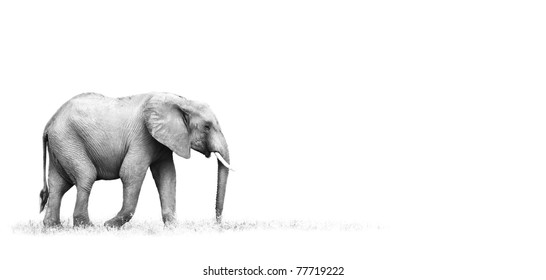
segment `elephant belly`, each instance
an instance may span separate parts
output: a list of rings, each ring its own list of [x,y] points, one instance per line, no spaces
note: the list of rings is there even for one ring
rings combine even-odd
[[[88,154],[92,163],[95,167],[97,174],[97,180],[111,180],[118,179],[120,171],[124,156],[123,149],[114,149],[111,147],[88,147]]]
[[[97,180],[111,180],[118,179],[120,178],[119,173],[121,165],[117,166],[110,166],[102,164],[98,163],[100,164],[95,164],[95,166],[97,173]]]

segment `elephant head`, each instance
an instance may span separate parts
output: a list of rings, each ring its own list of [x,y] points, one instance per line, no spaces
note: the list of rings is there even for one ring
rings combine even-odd
[[[147,102],[144,111],[144,121],[149,132],[156,140],[170,149],[178,155],[184,158],[190,158],[190,153],[191,149],[200,152],[208,158],[214,153],[218,160],[217,194],[216,197],[216,218],[220,223],[222,214],[226,187],[228,175],[231,168],[229,164],[230,160],[228,146],[217,120],[215,116],[207,104],[189,100],[174,94],[165,93],[152,96]]]

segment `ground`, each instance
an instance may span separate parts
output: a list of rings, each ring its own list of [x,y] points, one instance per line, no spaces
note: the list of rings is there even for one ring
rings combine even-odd
[[[37,235],[44,234],[105,234],[126,235],[137,234],[135,235],[178,234],[190,232],[229,232],[252,231],[275,230],[316,231],[360,231],[365,229],[378,228],[377,226],[367,225],[356,223],[324,222],[304,221],[300,220],[282,221],[225,221],[221,224],[217,224],[214,220],[201,220],[180,222],[177,227],[169,228],[164,227],[163,222],[137,221],[133,221],[128,223],[119,229],[108,229],[100,224],[95,226],[82,228],[73,228],[71,220],[63,220],[62,227],[56,228],[44,228],[42,221],[29,221],[17,224],[13,226],[14,233]]]

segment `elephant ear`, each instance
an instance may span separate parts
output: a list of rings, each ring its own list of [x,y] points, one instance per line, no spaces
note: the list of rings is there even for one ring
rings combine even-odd
[[[144,109],[144,118],[146,126],[152,137],[162,144],[166,146],[178,155],[186,159],[190,158],[190,136],[183,112],[175,100],[178,96],[154,95],[147,103]]]

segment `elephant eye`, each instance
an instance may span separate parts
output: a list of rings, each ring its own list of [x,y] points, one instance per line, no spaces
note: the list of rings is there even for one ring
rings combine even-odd
[[[211,130],[209,129],[211,128],[209,124],[205,124],[207,125],[204,125],[204,129],[207,131]]]

